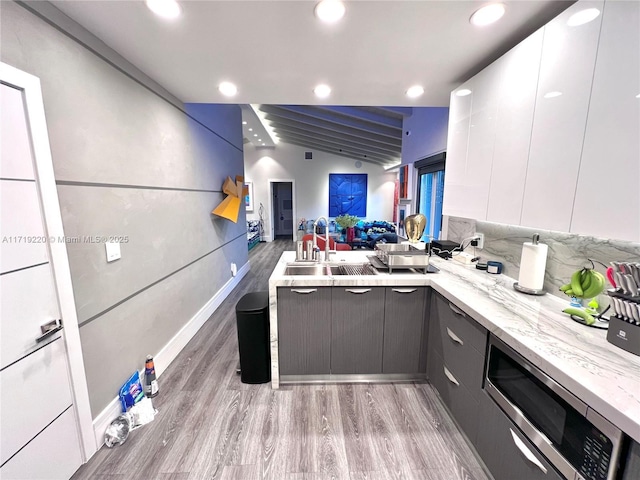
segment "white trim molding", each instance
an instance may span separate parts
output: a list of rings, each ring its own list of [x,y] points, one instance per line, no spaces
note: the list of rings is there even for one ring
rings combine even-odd
[[[79,436],[84,463],[98,450],[94,439],[89,398],[72,283],[66,245],[62,242],[49,242],[48,246],[61,315],[64,323],[64,336]],[[0,62],[0,81],[23,91],[28,124],[30,130],[39,195],[47,236],[55,238],[65,237],[56,186],[41,87],[39,78],[4,63]]]
[[[250,269],[250,263],[246,262],[238,271],[237,275],[229,280],[174,336],[153,358],[157,376],[160,377],[182,350],[246,275]],[[121,414],[121,410],[119,400],[116,396],[93,421],[93,432],[98,449],[104,442],[104,434],[110,423]]]

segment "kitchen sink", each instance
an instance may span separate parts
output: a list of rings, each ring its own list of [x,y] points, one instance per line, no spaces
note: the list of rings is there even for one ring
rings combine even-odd
[[[329,274],[327,270],[327,265],[321,264],[288,264],[285,270],[284,275],[302,275],[321,276],[325,276]]]
[[[376,272],[367,264],[360,263],[352,264],[343,263],[337,264],[325,264],[303,263],[288,263],[283,275],[291,275],[295,276],[299,275],[316,276],[328,276],[351,275],[372,275]]]

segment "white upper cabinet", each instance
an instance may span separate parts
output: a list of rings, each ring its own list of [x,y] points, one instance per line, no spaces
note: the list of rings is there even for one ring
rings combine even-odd
[[[448,215],[466,217],[464,183],[471,111],[472,94],[461,96],[457,93],[465,91],[471,91],[471,79],[452,93],[450,99],[449,121],[447,143],[447,154],[445,184],[445,191],[443,199],[443,214]]]
[[[495,62],[452,93],[451,100],[450,125],[451,133],[449,138],[447,156],[447,172],[445,176],[445,190],[443,210],[444,214],[481,219],[486,219],[496,123],[496,115],[502,75],[502,62]],[[462,89],[472,90],[470,94],[465,96],[457,96]]]
[[[496,121],[496,131],[486,220],[494,222],[519,225],[520,220],[530,144],[543,40],[543,29],[540,29],[498,60],[504,65]]]
[[[520,225],[553,230],[569,231],[580,164],[602,15],[585,24],[572,26],[568,22],[572,15],[588,8],[596,8],[601,12],[603,8],[603,1],[580,1],[569,8],[544,27],[543,46],[526,178]]]
[[[610,1],[605,4],[602,16],[602,26],[585,135],[583,152],[571,224],[571,232],[589,234],[606,238],[612,238],[640,242],[640,1]]]

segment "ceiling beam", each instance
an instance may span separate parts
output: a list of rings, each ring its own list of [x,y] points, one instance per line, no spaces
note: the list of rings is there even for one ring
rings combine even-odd
[[[317,106],[315,107],[321,110],[335,113],[345,117],[353,118],[375,124],[400,130],[404,127],[402,125],[403,123],[402,118],[399,118],[382,113],[369,111],[362,107],[340,106]]]
[[[404,118],[412,115],[413,111],[413,107],[393,107],[385,106],[387,107],[375,106],[369,106],[365,107],[360,107],[372,112],[377,112],[383,115],[395,116],[395,118],[403,119]]]
[[[358,122],[354,120],[343,117],[323,115],[320,110],[309,107],[262,105],[261,110],[266,113],[276,114],[280,116],[323,127],[334,130],[342,131],[347,130],[352,134],[356,135],[360,132],[365,132],[379,137],[387,142],[396,145],[401,145],[401,138],[402,130],[398,130],[379,126],[364,122]]]
[[[323,129],[350,135],[390,145],[401,149],[402,143],[401,137],[393,138],[378,135],[369,131],[365,131],[316,119],[302,114],[296,113],[271,106],[262,106],[264,112],[267,113],[267,119],[277,124],[279,119],[283,119]]]
[[[351,147],[376,154],[394,157],[400,159],[401,155],[401,151],[396,151],[381,149],[366,144],[345,140],[340,138],[321,135],[312,130],[305,130],[281,125],[276,130],[279,136],[282,138],[288,135],[294,135],[303,136],[314,140],[320,143],[326,143],[337,148],[344,148]]]
[[[291,122],[286,120],[278,121],[277,127],[274,127],[276,131],[290,131],[307,134],[321,139],[336,142],[341,142],[358,145],[362,148],[370,149],[382,153],[400,156],[402,149],[363,138],[323,129],[321,128],[310,128],[295,122]]]

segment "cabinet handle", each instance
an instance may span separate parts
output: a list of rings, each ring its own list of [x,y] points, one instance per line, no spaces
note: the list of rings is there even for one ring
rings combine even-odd
[[[547,469],[544,466],[531,451],[515,433],[511,428],[510,431],[514,442],[516,446],[522,453],[526,458],[528,460],[535,465],[545,474],[547,473]]]
[[[449,380],[449,381],[457,386],[461,385],[459,383],[449,370],[448,370],[445,365],[444,370],[445,375]]]
[[[318,291],[316,290],[318,289],[291,289],[291,292],[302,294],[310,294]]]
[[[466,314],[457,307],[450,302],[449,301],[449,306],[452,311],[456,314],[461,316],[466,317]]]
[[[58,320],[53,320],[41,326],[41,335],[34,340],[38,343],[46,341],[49,337],[63,329],[63,326],[60,319],[56,319]]]
[[[371,292],[371,291],[370,287],[369,289],[345,289],[345,291],[350,293],[357,294],[362,294],[366,293]]]
[[[447,331],[448,336],[455,342],[461,345],[464,345],[464,342],[454,333],[447,327],[446,329]]]
[[[406,288],[408,289],[393,288],[392,290],[393,292],[402,293],[412,293],[416,291],[418,289],[416,288]]]

